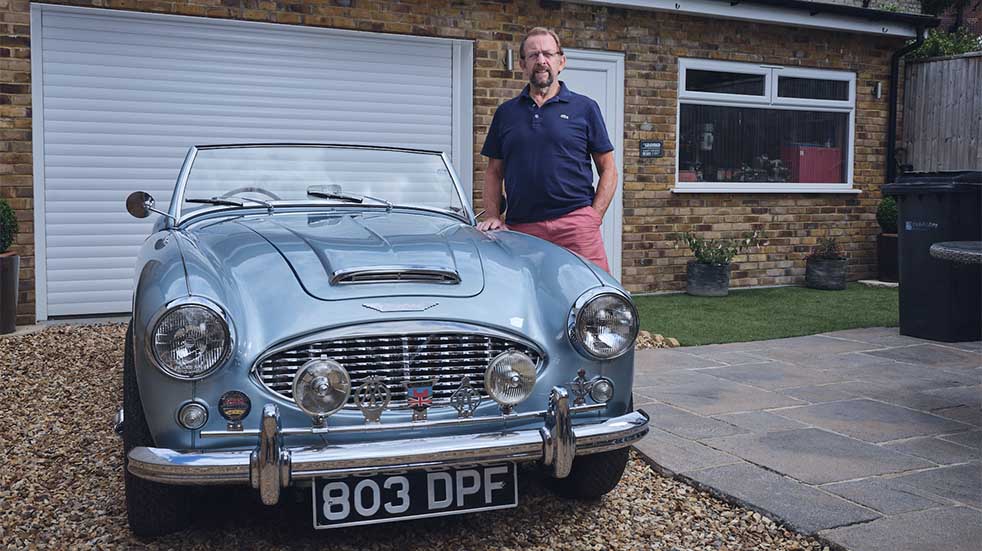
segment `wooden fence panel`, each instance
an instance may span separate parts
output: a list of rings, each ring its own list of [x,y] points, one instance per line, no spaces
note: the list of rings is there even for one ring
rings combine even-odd
[[[982,51],[969,54],[908,62],[905,71],[905,84],[902,146],[906,151],[906,161],[916,171],[965,170],[982,170]]]

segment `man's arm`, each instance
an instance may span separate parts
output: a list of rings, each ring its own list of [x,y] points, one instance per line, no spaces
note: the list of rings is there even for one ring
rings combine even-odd
[[[501,218],[500,208],[502,192],[503,176],[503,159],[490,158],[485,172],[483,192],[483,205],[485,209],[484,220],[477,225],[477,229],[484,231],[507,228]]]
[[[592,153],[592,157],[599,173],[599,180],[592,206],[599,214],[602,219],[607,210],[615,194],[618,179],[615,156],[613,151],[609,151],[602,153]]]

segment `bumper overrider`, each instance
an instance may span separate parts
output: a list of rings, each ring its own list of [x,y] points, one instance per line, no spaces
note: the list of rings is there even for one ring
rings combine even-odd
[[[648,431],[648,415],[640,410],[597,423],[572,426],[572,412],[597,408],[590,406],[570,406],[567,389],[555,386],[551,392],[547,410],[520,416],[544,418],[543,426],[536,429],[492,432],[310,447],[287,447],[282,444],[285,432],[281,427],[277,406],[271,403],[264,405],[258,433],[259,443],[254,450],[222,451],[185,451],[148,447],[136,447],[128,453],[128,468],[130,473],[141,478],[161,483],[180,485],[249,484],[259,491],[263,503],[270,505],[278,503],[281,490],[293,482],[321,477],[376,474],[416,469],[436,469],[460,465],[490,464],[511,461],[541,461],[555,478],[565,478],[569,473],[575,456],[604,452],[625,447],[642,438]]]

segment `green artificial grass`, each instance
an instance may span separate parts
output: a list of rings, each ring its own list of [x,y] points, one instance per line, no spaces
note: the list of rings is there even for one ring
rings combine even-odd
[[[642,296],[634,297],[640,316],[641,329],[677,339],[683,346],[762,340],[814,334],[832,331],[866,327],[890,327],[899,325],[898,288],[872,288],[851,282],[845,291],[824,291],[798,287],[734,290],[726,297],[698,297],[681,294]]]

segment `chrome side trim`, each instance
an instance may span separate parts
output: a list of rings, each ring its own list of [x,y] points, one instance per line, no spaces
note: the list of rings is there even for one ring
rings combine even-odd
[[[275,422],[264,423],[265,437],[273,439],[263,448],[261,444],[256,450],[203,452],[144,447],[137,447],[129,452],[129,471],[137,477],[162,483],[182,485],[251,484],[267,492],[263,502],[277,501],[279,489],[290,482],[324,476],[370,475],[412,469],[433,469],[465,464],[490,464],[508,461],[529,461],[542,460],[544,456],[544,441],[539,429],[533,429],[362,443],[325,445],[320,447],[279,448],[278,463],[274,453],[277,433],[273,429]],[[635,411],[603,422],[572,427],[572,438],[575,443],[573,454],[582,455],[626,447],[643,437],[648,431],[648,415],[642,411]],[[553,464],[562,455],[570,453],[561,450],[553,453]],[[563,408],[559,406],[554,409],[557,417],[563,417]],[[254,467],[252,460],[253,453],[258,456]]]

